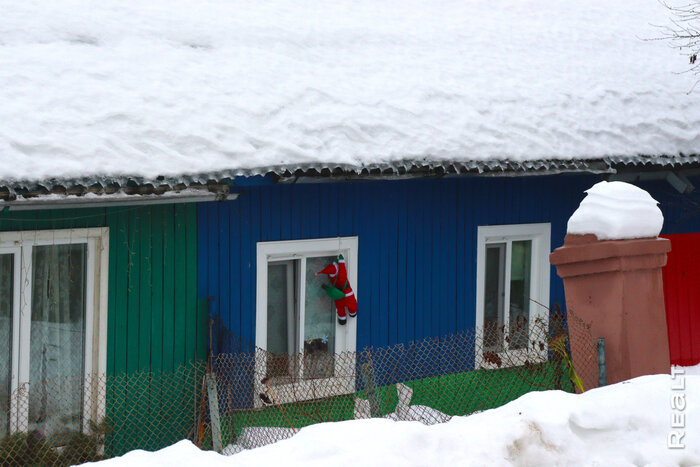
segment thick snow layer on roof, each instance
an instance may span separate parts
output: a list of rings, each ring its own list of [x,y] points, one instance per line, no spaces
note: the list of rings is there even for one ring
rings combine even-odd
[[[567,234],[595,234],[599,240],[609,240],[643,238],[657,237],[662,230],[664,218],[657,201],[653,199],[649,193],[642,189],[631,184],[617,181],[611,182],[601,181],[586,191],[587,195],[567,222]]]
[[[466,417],[454,417],[447,423],[429,426],[416,422],[396,422],[384,419],[361,420],[313,425],[302,429],[293,438],[260,448],[246,451],[227,457],[199,450],[190,441],[183,441],[158,452],[133,451],[122,457],[97,463],[106,467],[173,466],[207,465],[212,466],[376,466],[399,465],[405,466],[564,465],[700,465],[700,439],[692,434],[700,433],[700,402],[696,395],[700,393],[700,376],[660,375],[647,376],[589,391],[579,396],[559,391],[532,392],[502,407]],[[684,449],[668,449],[672,415],[682,413],[673,409],[670,402],[672,396],[682,397],[685,402],[683,427],[675,430],[686,434],[679,440],[677,434],[671,441],[683,443]]]
[[[700,152],[700,112],[695,94],[687,95],[696,78],[673,73],[687,69],[686,59],[665,43],[641,40],[660,35],[649,23],[668,24],[668,12],[655,0],[593,0],[579,3],[556,0],[385,0],[283,1],[199,0],[64,0],[0,0],[0,180],[29,180],[107,175],[154,176],[258,168],[272,165],[318,163],[361,165],[409,159],[450,160],[581,158],[690,153]]]

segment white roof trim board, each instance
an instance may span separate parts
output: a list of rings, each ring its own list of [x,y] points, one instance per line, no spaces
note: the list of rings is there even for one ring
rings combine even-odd
[[[101,194],[89,193],[82,195],[50,194],[38,196],[31,198],[18,197],[10,202],[0,198],[0,211],[8,209],[13,211],[47,209],[63,209],[85,207],[114,207],[138,205],[169,204],[196,202],[231,200],[236,200],[239,194],[221,193],[200,189],[193,189],[189,188],[179,191],[169,191],[158,194],[127,194],[121,191],[109,194]]]
[[[700,152],[700,115],[696,94],[687,94],[696,79],[690,74],[673,74],[685,70],[684,57],[663,43],[641,40],[659,34],[650,24],[668,24],[668,12],[655,0],[592,0],[580,3],[555,0],[385,0],[336,0],[332,2],[217,0],[182,0],[24,1],[0,0],[0,185],[55,180],[164,179],[199,178],[325,168],[355,172],[384,167],[394,170],[407,164],[472,167],[476,171],[513,167],[532,172],[539,164],[586,168],[592,162],[675,165],[693,161]]]

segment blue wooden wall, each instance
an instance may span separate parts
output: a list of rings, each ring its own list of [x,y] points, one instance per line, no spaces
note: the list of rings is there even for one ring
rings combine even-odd
[[[284,185],[268,184],[233,187],[241,195],[236,201],[203,203],[198,210],[198,284],[200,297],[213,296],[212,311],[221,316],[225,326],[248,342],[255,342],[255,242],[357,235],[359,239],[358,301],[358,349],[368,346],[382,346],[469,329],[475,327],[476,237],[478,225],[549,222],[552,226],[552,249],[562,245],[568,218],[584,196],[584,191],[600,179],[593,174],[520,177],[477,177]],[[692,205],[700,200],[700,196],[681,196],[665,181],[641,183],[660,202],[666,218],[664,233],[700,232],[700,215],[692,215]],[[552,267],[550,303],[564,304],[563,285]],[[693,179],[700,189],[700,179]]]
[[[547,222],[552,222],[552,247],[561,246],[566,228],[566,221],[583,197],[583,191],[599,180],[595,175],[563,176],[504,178],[479,177],[280,185],[238,186],[233,189],[241,194],[236,201],[201,203],[198,213],[198,279],[199,297],[214,296],[210,310],[222,317],[224,325],[247,341],[255,341],[255,314],[256,242],[357,235],[359,240],[358,302],[358,349],[368,346],[382,346],[474,328],[475,322],[476,233],[478,225]],[[564,303],[562,284],[552,269],[551,303]]]
[[[665,181],[661,180],[646,182],[642,182],[635,184],[648,191],[657,201],[664,215],[664,226],[662,230],[662,234],[675,234],[700,232],[700,176],[689,178],[692,183],[696,187],[695,191],[687,195],[681,194]]]

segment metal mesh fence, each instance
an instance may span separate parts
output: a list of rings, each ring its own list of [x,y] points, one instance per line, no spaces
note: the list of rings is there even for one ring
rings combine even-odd
[[[156,450],[185,438],[193,438],[193,429],[199,404],[202,380],[206,367],[206,362],[193,362],[182,366],[170,373],[138,372],[113,376],[88,377],[79,379],[63,377],[46,379],[37,388],[25,383],[10,395],[8,406],[3,406],[8,424],[4,427],[8,432],[0,442],[0,465],[70,465],[112,457],[134,449]],[[76,384],[81,402],[79,407],[66,406],[64,402],[75,399]],[[45,405],[40,401],[49,397],[53,404]]]
[[[499,328],[466,331],[437,338],[334,355],[320,342],[305,343],[303,354],[275,355],[244,342],[219,327],[213,332],[214,349],[226,348],[206,362],[192,362],[169,373],[141,372],[92,378],[48,378],[37,385],[24,384],[0,402],[0,421],[6,421],[0,442],[0,465],[69,465],[116,456],[133,449],[156,450],[188,437],[201,447],[232,454],[293,436],[300,428],[314,423],[376,417],[433,424],[505,404],[529,391],[551,389],[579,392],[579,376],[585,390],[597,385],[597,353],[589,326],[573,315],[552,311],[548,317]],[[80,388],[79,407],[67,402],[75,400],[76,387]]]

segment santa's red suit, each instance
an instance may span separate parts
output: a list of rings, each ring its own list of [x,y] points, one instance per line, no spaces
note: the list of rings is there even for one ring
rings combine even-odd
[[[328,275],[332,288],[326,289],[328,293],[334,300],[339,324],[344,325],[347,320],[347,315],[355,318],[357,310],[357,303],[356,298],[347,278],[347,271],[345,259],[342,255],[339,255],[338,260],[322,269],[316,274],[324,274]]]

